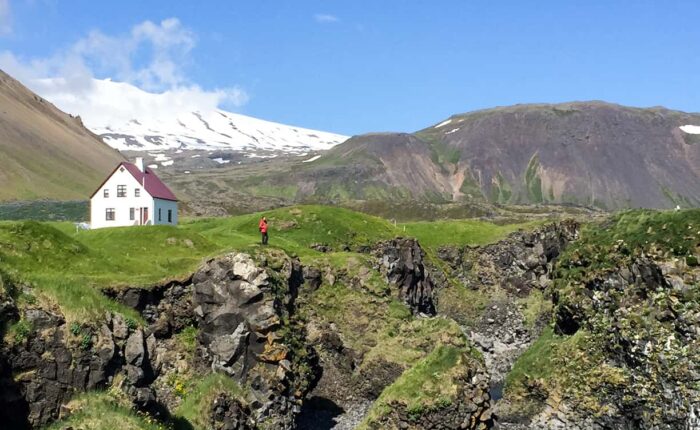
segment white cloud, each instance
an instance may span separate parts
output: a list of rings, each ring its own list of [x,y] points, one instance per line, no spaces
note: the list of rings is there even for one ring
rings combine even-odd
[[[12,33],[12,21],[11,10],[9,0],[0,0],[0,35],[6,35]]]
[[[239,87],[205,90],[189,80],[185,72],[187,65],[191,63],[191,52],[196,44],[196,36],[175,18],[170,18],[157,23],[146,21],[134,26],[129,33],[119,36],[107,35],[96,29],[67,48],[45,58],[21,58],[9,51],[0,51],[0,68],[19,80],[66,112],[81,115],[88,125],[98,115],[113,115],[117,120],[124,116],[137,117],[141,114],[153,115],[154,111],[164,115],[197,110],[203,111],[215,109],[220,106],[240,107],[248,101],[248,94]],[[98,78],[109,78],[126,83],[122,86],[112,84],[106,86],[104,81]],[[122,92],[107,89],[121,88]]]
[[[205,112],[211,111],[223,104],[241,106],[247,102],[249,96],[238,87],[206,91],[195,85],[177,87],[158,93],[147,92],[130,84],[96,79],[91,79],[89,88],[75,87],[75,82],[65,78],[51,78],[33,81],[36,91],[65,111],[73,113],[80,113],[86,125],[99,127],[109,124],[121,124],[133,119],[145,118],[166,120],[176,117],[180,114],[196,111]]]
[[[339,18],[333,15],[329,14],[316,14],[315,13],[314,18],[318,23],[334,23],[339,21]]]

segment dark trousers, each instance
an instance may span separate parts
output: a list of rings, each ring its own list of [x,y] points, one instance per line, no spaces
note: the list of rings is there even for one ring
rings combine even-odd
[[[262,237],[262,244],[264,245],[268,244],[268,234],[267,232],[263,232],[261,233]]]

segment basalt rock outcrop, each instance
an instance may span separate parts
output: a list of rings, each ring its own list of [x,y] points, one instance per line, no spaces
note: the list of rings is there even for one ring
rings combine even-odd
[[[481,247],[441,247],[438,251],[438,257],[447,263],[452,271],[451,275],[470,287],[475,289],[485,286],[496,285],[519,297],[526,296],[533,288],[543,289],[550,283],[554,260],[563,251],[567,244],[578,237],[580,225],[575,221],[569,220],[550,224],[533,231],[519,231],[496,243]]]
[[[290,318],[297,292],[303,278],[299,261],[284,259],[275,275],[259,266],[246,254],[232,254],[206,262],[193,277],[194,293],[193,300],[194,312],[198,319],[200,342],[203,360],[210,364],[212,370],[226,373],[237,380],[250,385],[251,393],[249,400],[253,422],[266,420],[266,424],[281,429],[292,428],[294,416],[300,409],[300,386],[305,384],[295,372],[295,358],[291,339],[280,331]]]
[[[396,290],[399,298],[407,304],[414,312],[434,316],[436,312],[434,292],[436,287],[425,265],[425,253],[415,239],[405,238],[398,238],[380,243],[375,247],[374,254],[379,260],[380,271],[384,274],[390,287]]]
[[[700,310],[696,300],[700,279],[700,270],[688,266],[683,258],[657,262],[648,257],[637,257],[608,269],[593,270],[579,282],[571,282],[555,296],[555,329],[563,334],[571,335],[581,330],[589,334],[592,348],[598,348],[599,361],[604,362],[607,372],[599,371],[582,386],[573,385],[553,402],[549,396],[543,411],[533,419],[533,424],[553,428],[580,429],[631,428],[660,429],[699,429],[700,391],[697,387],[700,376]],[[582,366],[565,369],[572,377],[587,370]],[[573,259],[571,265],[587,265],[586,261]],[[606,388],[594,390],[596,386]]]
[[[102,322],[94,326],[68,325],[60,313],[39,308],[27,308],[23,310],[23,322],[28,328],[9,345],[4,345],[0,351],[0,357],[4,358],[3,375],[0,385],[2,396],[0,401],[6,414],[4,422],[12,423],[10,428],[40,427],[58,418],[61,408],[77,393],[89,390],[102,389],[111,384],[118,373],[125,375],[124,389],[133,396],[133,400],[144,410],[155,410],[155,398],[152,391],[148,386],[154,379],[159,369],[154,368],[155,338],[139,328],[133,328],[119,315],[107,314]]]
[[[228,375],[246,389],[243,398],[219,395],[209,411],[211,429],[254,429],[261,425],[284,429],[291,429],[313,373],[298,368],[312,369],[296,352],[303,351],[303,327],[292,327],[297,290],[303,281],[302,269],[297,261],[273,251],[254,259],[245,254],[230,254],[206,262],[190,279],[157,286],[149,290],[135,288],[109,292],[115,299],[132,306],[141,313],[147,325],[140,328],[137,322],[109,312],[103,319],[86,324],[67,322],[59,310],[37,305],[17,309],[11,296],[0,292],[0,321],[20,323],[23,327],[8,344],[0,345],[0,419],[9,429],[37,428],[52,422],[62,414],[72,412],[61,408],[77,393],[110,387],[120,389],[133,403],[134,407],[166,421],[178,401],[165,381],[184,369],[200,369],[203,374],[214,371]],[[200,327],[194,363],[183,363],[182,357],[172,351],[174,335],[191,324]]]

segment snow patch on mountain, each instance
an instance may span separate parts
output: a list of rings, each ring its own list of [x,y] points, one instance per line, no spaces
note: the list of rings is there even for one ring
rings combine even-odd
[[[679,128],[686,133],[691,134],[700,134],[700,126],[692,125],[686,125],[679,127]]]
[[[60,107],[64,104],[71,107],[70,113],[80,115],[86,127],[103,138],[107,144],[121,151],[180,151],[187,150],[232,151],[251,153],[281,152],[293,154],[328,149],[346,140],[346,136],[266,121],[216,108],[210,101],[192,98],[190,103],[181,103],[188,98],[179,93],[189,89],[172,90],[159,94],[149,93],[127,83],[93,79],[90,90],[83,95],[83,103],[77,104],[69,100],[51,100]],[[80,111],[74,112],[76,105]]]

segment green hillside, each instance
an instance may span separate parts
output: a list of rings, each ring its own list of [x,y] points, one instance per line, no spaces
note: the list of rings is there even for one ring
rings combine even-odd
[[[98,317],[107,309],[132,314],[131,310],[122,308],[99,292],[103,287],[146,286],[191,274],[203,260],[231,250],[252,251],[260,247],[257,223],[261,216],[266,215],[270,224],[270,246],[298,256],[304,261],[313,261],[322,257],[335,260],[358,248],[400,235],[413,235],[432,244],[435,240],[430,229],[410,228],[406,232],[383,219],[345,209],[325,206],[297,206],[235,217],[189,220],[178,226],[125,227],[84,231],[76,231],[72,223],[63,222],[9,221],[0,222],[0,269],[12,278],[33,284],[39,292],[58,304],[67,317],[79,319]],[[495,226],[487,222],[463,221],[469,225],[473,234],[463,233],[461,237],[469,243],[482,243],[495,240],[519,226]],[[324,244],[339,252],[326,254],[310,249],[311,244]]]

